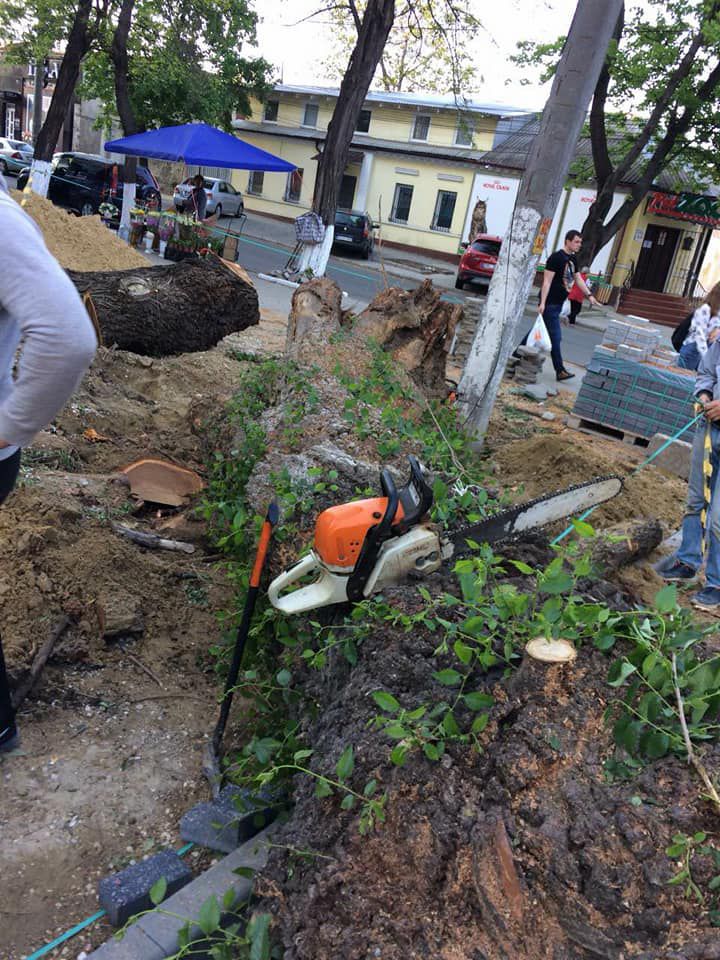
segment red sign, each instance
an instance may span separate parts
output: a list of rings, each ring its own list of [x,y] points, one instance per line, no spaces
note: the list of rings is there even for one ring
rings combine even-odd
[[[711,226],[715,228],[720,227],[720,202],[718,198],[687,193],[675,194],[656,192],[650,194],[647,205],[647,213]]]

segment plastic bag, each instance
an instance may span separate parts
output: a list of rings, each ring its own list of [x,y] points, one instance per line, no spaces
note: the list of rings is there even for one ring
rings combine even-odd
[[[538,314],[534,324],[529,333],[527,341],[527,345],[543,351],[550,352],[552,345],[548,332],[541,314]]]
[[[565,318],[570,316],[571,310],[571,304],[569,298],[566,298],[562,305],[560,313],[560,318]]]

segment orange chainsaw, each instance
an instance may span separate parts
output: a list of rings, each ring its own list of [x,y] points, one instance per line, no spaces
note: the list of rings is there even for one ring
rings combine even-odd
[[[269,598],[273,606],[287,614],[294,614],[337,603],[359,601],[389,585],[401,582],[411,574],[428,574],[438,569],[445,560],[473,552],[469,543],[496,542],[580,513],[617,496],[623,485],[620,476],[609,476],[595,479],[510,508],[451,535],[441,537],[436,525],[430,522],[428,514],[433,502],[433,495],[417,459],[409,456],[410,476],[407,484],[398,490],[389,469],[381,469],[380,480],[383,496],[351,502],[326,509],[319,515],[316,525],[313,549],[295,565],[274,579],[269,588]],[[301,584],[312,576],[312,582]]]

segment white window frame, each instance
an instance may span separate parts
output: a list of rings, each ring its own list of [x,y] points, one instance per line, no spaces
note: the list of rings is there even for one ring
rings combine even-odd
[[[458,195],[457,191],[438,190],[436,200],[434,211],[431,223],[430,229],[437,232],[450,233],[452,229],[452,224],[457,208],[457,201]],[[450,223],[447,227],[440,227],[437,223],[441,206],[441,194],[447,194],[455,196],[455,201],[451,218]]]
[[[319,104],[308,101],[304,105],[303,118],[301,126],[313,129],[317,129],[319,116]],[[315,123],[307,123],[307,114],[308,108],[315,108]]]
[[[264,187],[264,171],[250,171],[248,179],[247,193],[256,196],[262,196]],[[254,178],[257,174],[261,174],[263,179],[261,185],[261,189],[258,191],[254,189]]]
[[[427,143],[429,140],[429,136],[432,118],[431,114],[423,113],[416,113],[413,119],[413,123],[410,140],[418,142]],[[420,119],[427,120],[427,129],[425,137],[417,137],[416,134],[417,124]]]
[[[474,147],[474,132],[475,134],[474,121],[471,119],[459,118],[455,132],[455,145],[470,148]],[[464,142],[460,139],[463,135],[469,138],[469,142]]]
[[[276,99],[266,101],[263,107],[263,122],[268,123],[278,123],[280,101]],[[273,103],[277,105],[276,114],[275,119],[269,119],[267,116],[267,112],[268,106]]]
[[[401,225],[405,225],[409,223],[413,197],[414,195],[414,185],[397,182],[395,186],[390,216],[390,221]],[[407,220],[402,220],[397,218],[397,208],[400,191],[403,188],[410,190],[410,201],[408,205],[408,216]]]

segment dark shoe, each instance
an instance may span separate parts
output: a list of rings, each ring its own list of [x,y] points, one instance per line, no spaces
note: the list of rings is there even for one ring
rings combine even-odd
[[[690,581],[696,578],[697,572],[695,569],[681,561],[668,558],[668,560],[655,566],[656,572],[665,580],[669,582],[678,581]]]
[[[20,747],[20,738],[14,721],[11,725],[0,732],[0,754],[12,752]]]
[[[698,609],[716,613],[720,616],[720,588],[709,586],[706,587],[691,597],[691,604]]]
[[[556,373],[556,379],[558,382],[568,380],[574,378],[574,374],[564,369]]]

